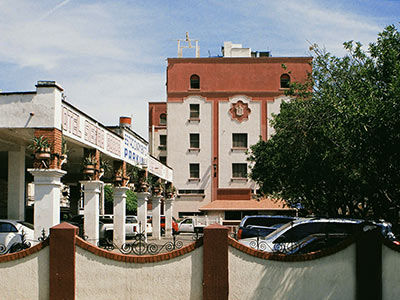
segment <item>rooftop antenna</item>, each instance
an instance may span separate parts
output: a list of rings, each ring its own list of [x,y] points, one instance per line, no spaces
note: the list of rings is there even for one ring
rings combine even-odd
[[[189,34],[190,33],[186,32],[186,37],[184,40],[178,39],[178,58],[182,58],[183,56],[183,48],[195,48],[195,57],[198,58],[200,57],[200,51],[198,43],[198,40],[191,39],[189,38]],[[188,46],[181,46],[181,42],[185,43],[186,41],[187,45]],[[191,42],[193,41],[195,42],[195,46],[193,47]]]

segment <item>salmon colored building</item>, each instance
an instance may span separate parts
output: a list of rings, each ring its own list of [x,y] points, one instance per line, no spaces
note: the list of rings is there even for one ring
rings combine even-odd
[[[223,56],[206,58],[169,58],[167,70],[167,103],[149,103],[150,116],[149,120],[150,142],[153,155],[163,160],[174,170],[174,181],[178,194],[174,207],[176,216],[204,213],[218,215],[226,220],[240,220],[244,214],[276,211],[280,211],[284,207],[272,205],[270,200],[256,198],[257,185],[247,177],[250,171],[247,152],[252,145],[258,142],[260,138],[267,140],[274,132],[270,122],[272,114],[279,113],[281,103],[290,99],[284,93],[290,82],[304,82],[311,71],[311,57],[271,57],[268,52],[253,52],[248,48],[225,42],[223,49]],[[166,116],[166,127],[160,127],[160,123]]]

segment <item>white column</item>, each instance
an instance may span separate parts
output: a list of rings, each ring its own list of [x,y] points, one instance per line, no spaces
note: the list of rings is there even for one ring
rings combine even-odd
[[[84,235],[87,236],[89,242],[96,245],[99,239],[99,203],[101,190],[103,185],[103,181],[83,181],[79,182],[83,185],[84,197]]]
[[[58,169],[27,169],[34,177],[34,184],[35,188],[34,197],[34,235],[35,239],[39,238],[42,234],[42,230],[45,229],[45,235],[48,236],[50,228],[60,223],[60,197],[61,177],[65,175],[68,172]]]
[[[167,198],[164,200],[165,206],[164,205],[165,211],[165,237],[172,237],[172,224],[173,208],[173,204],[174,198]]]
[[[144,233],[146,239],[147,241],[147,225],[146,227],[147,221],[147,202],[150,195],[150,193],[148,192],[138,192],[137,195],[137,215],[139,224],[139,228],[138,230]]]
[[[25,200],[25,147],[20,147],[18,151],[9,151],[8,154],[8,200],[7,204],[8,216],[9,219],[24,220]]]
[[[152,238],[157,240],[161,239],[160,216],[161,212],[160,205],[162,196],[160,195],[155,195],[151,197],[152,201]]]
[[[126,187],[114,187],[114,196],[113,203],[114,207],[113,230],[113,241],[116,246],[121,247],[125,242],[126,230],[125,226],[126,220],[126,192],[130,189]]]

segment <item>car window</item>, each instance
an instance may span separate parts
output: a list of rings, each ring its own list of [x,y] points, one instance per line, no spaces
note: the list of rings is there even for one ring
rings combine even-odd
[[[34,230],[34,225],[30,223],[23,221],[18,221],[18,223],[30,229]]]
[[[265,227],[271,226],[277,224],[283,224],[289,222],[293,220],[293,218],[285,218],[267,217],[249,217],[245,222],[243,226],[245,227],[248,226],[252,225],[259,226],[267,226]]]
[[[274,243],[283,243],[296,242],[312,234],[321,233],[325,232],[325,228],[324,226],[325,224],[321,222],[315,222],[311,223],[307,223],[299,224],[297,226],[293,227],[286,231],[283,235],[279,236],[275,241],[274,239]]]
[[[358,227],[358,224],[354,223],[335,223],[331,222],[326,224],[326,231],[329,233],[338,233],[353,234],[357,231]]]
[[[192,219],[187,219],[182,222],[182,223],[187,224],[192,224]]]
[[[18,231],[15,226],[9,223],[5,222],[0,222],[0,232],[18,232]]]

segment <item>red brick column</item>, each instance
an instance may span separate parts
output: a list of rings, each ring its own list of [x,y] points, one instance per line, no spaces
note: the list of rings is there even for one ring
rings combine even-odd
[[[228,228],[218,224],[214,224],[204,228],[203,249],[203,299],[208,300],[227,300],[229,293],[228,266]]]
[[[68,223],[63,223],[55,226],[50,229],[50,300],[71,299],[75,299],[75,284],[76,280],[75,273],[75,237],[78,232],[78,228]]]
[[[60,164],[59,155],[61,155],[62,143],[62,133],[59,129],[53,128],[43,128],[39,129],[35,129],[35,134],[34,132],[35,137],[38,137],[42,136],[48,140],[51,145],[51,153],[58,155],[51,159],[49,168],[52,169],[61,169]]]

